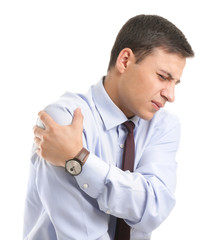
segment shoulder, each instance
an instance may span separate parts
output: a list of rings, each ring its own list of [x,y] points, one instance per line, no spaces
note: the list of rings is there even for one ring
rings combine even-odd
[[[69,92],[66,92],[65,94],[61,96],[58,100],[46,106],[44,110],[45,111],[59,124],[62,125],[67,125],[71,124],[75,109],[80,108],[82,112],[83,115],[88,114],[91,110],[90,111],[90,106],[89,95],[81,95]]]
[[[158,128],[167,129],[172,128],[176,126],[180,125],[180,121],[178,116],[173,113],[163,109],[161,109],[156,113],[151,121],[151,123],[154,127]]]
[[[154,130],[159,131],[157,130],[166,131],[169,129],[180,125],[180,121],[178,116],[173,113],[163,109],[160,109],[153,117],[151,120],[148,120],[140,119],[140,126],[146,127],[149,130]]]
[[[146,123],[147,127],[146,134],[147,141],[147,145],[152,145],[160,143],[175,142],[179,142],[180,136],[180,121],[178,117],[174,114],[163,109],[160,109],[154,116],[151,120]]]
[[[158,139],[159,139],[160,142],[171,142],[176,141],[174,142],[179,142],[180,136],[180,121],[178,117],[174,113],[166,111],[167,110],[161,109],[161,111],[157,112],[159,114],[155,114],[155,118],[152,120],[155,122],[152,122],[153,126],[154,137]]]

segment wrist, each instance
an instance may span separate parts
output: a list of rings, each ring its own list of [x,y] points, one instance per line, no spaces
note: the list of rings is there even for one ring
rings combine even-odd
[[[90,154],[88,150],[84,148],[82,148],[74,158],[70,159],[65,162],[65,170],[70,174],[74,176],[76,176],[80,174],[82,170],[82,168],[85,163],[86,162],[89,155]]]
[[[83,145],[82,145],[78,147],[76,147],[70,151],[70,149],[69,145],[67,149],[63,149],[62,152],[64,153],[61,160],[61,164],[60,165],[65,168],[66,162],[67,161],[71,159],[74,159],[79,153],[83,148]]]

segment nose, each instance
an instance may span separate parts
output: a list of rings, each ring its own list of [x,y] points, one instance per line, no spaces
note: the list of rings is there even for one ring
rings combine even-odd
[[[172,84],[168,86],[161,90],[161,96],[165,98],[168,102],[174,102],[175,100],[175,83],[173,86]]]

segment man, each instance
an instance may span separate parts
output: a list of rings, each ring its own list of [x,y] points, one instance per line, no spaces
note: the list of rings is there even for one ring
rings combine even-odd
[[[164,221],[171,211],[175,203],[174,193],[176,182],[176,164],[175,157],[179,142],[180,126],[178,118],[168,113],[162,109],[167,102],[173,102],[175,98],[174,93],[175,85],[179,83],[186,62],[186,58],[194,55],[193,51],[182,32],[164,18],[153,15],[140,15],[130,19],[119,32],[112,50],[107,75],[103,78],[84,95],[67,93],[56,102],[46,107],[45,112],[39,112],[40,121],[39,125],[46,128],[34,127],[35,143],[31,160],[30,178],[26,202],[24,226],[24,238],[30,240],[58,240],[131,239],[150,239],[152,231]],[[132,159],[132,166],[124,167],[128,158]],[[121,228],[119,222],[123,222],[124,229],[121,237]],[[127,122],[134,128],[128,128],[122,123]],[[135,147],[131,139],[134,135]]]

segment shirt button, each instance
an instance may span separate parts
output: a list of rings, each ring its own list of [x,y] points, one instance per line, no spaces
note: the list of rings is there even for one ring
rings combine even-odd
[[[109,214],[110,214],[110,210],[107,210],[106,213]]]
[[[120,146],[119,144],[120,148],[124,149],[122,148],[124,148],[124,144],[120,144]]]
[[[83,188],[86,189],[90,186],[87,184],[83,184]]]

